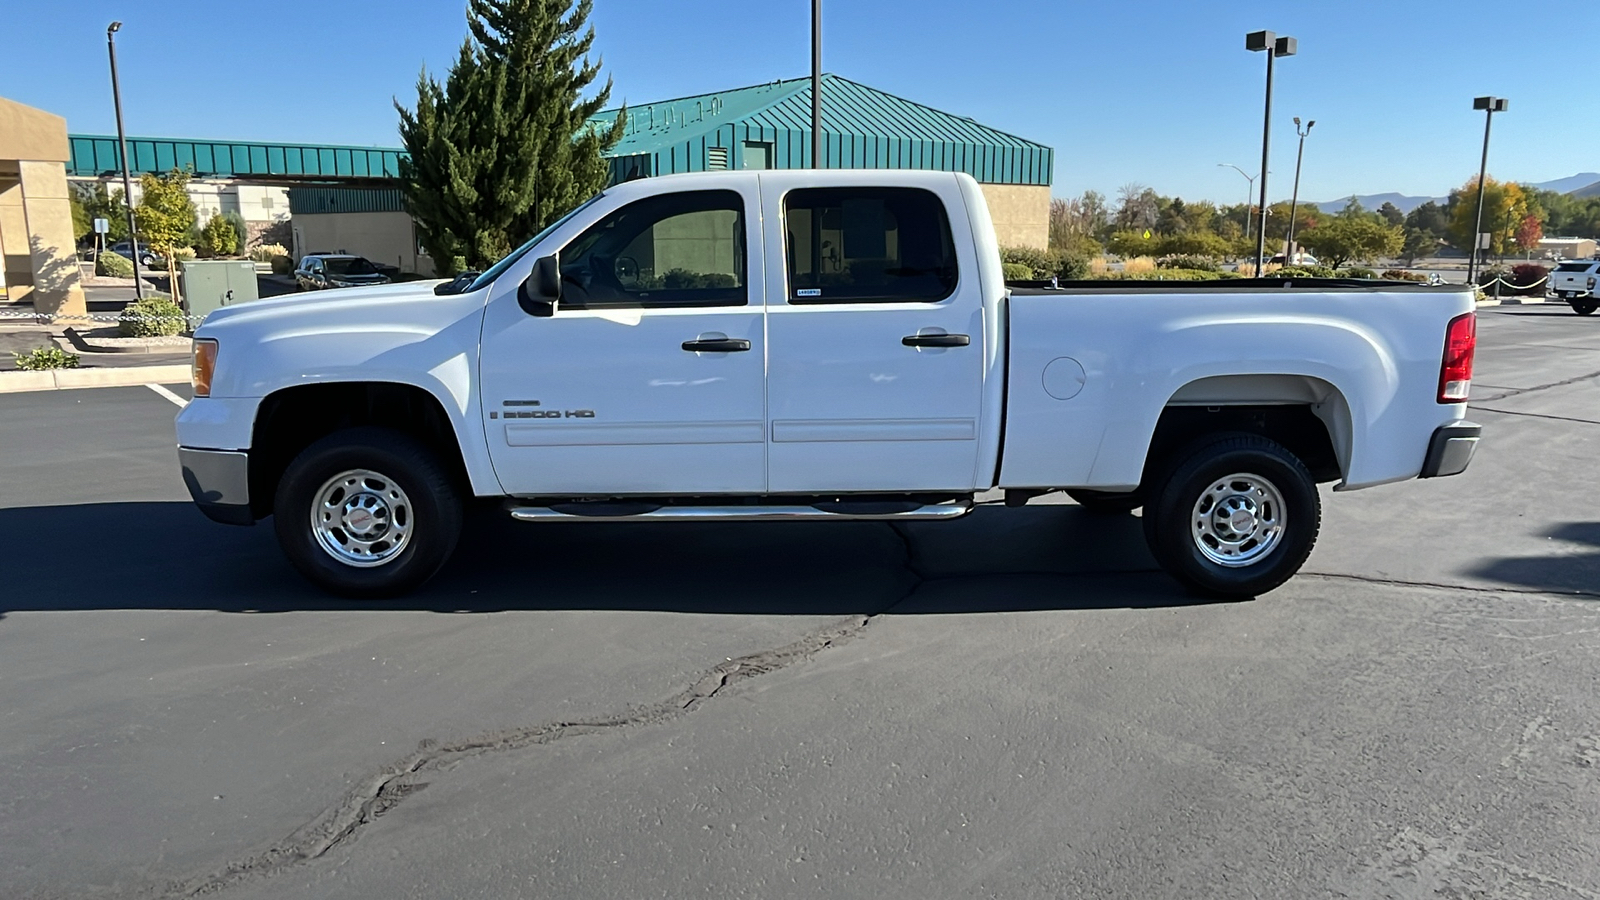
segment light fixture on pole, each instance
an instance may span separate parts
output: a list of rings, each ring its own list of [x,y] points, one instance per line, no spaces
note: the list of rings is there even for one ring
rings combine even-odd
[[[1218,162],[1218,166],[1232,168],[1247,179],[1247,198],[1245,206],[1245,239],[1250,238],[1253,218],[1252,200],[1254,195],[1253,187],[1256,176],[1252,176],[1236,165]]]
[[[1246,34],[1246,48],[1252,52],[1266,51],[1267,59],[1262,159],[1260,181],[1260,202],[1255,275],[1261,277],[1265,259],[1265,233],[1267,208],[1267,173],[1269,164],[1271,115],[1274,65],[1275,58],[1295,55],[1297,51],[1297,40],[1292,37],[1280,37],[1270,31],[1259,31]]]
[[[1302,131],[1300,118],[1295,116],[1293,120],[1299,140],[1297,159],[1285,251],[1287,261],[1291,264],[1296,264],[1298,260],[1297,249],[1295,245],[1295,232],[1299,181],[1305,140],[1314,124],[1314,120],[1308,121]]]
[[[1474,98],[1473,109],[1486,111],[1486,121],[1478,183],[1477,209],[1475,219],[1472,250],[1469,265],[1467,281],[1469,285],[1476,285],[1476,274],[1480,250],[1485,249],[1482,231],[1482,222],[1485,199],[1485,188],[1488,150],[1493,113],[1506,111],[1508,107],[1508,100],[1491,96]]]
[[[108,26],[107,32],[110,68],[119,145],[119,150],[124,188],[124,200],[127,211],[129,248],[133,267],[135,296],[137,301],[143,298],[139,258],[140,254],[133,209],[130,168],[121,107],[114,36],[121,26],[121,21],[115,21]]]
[[[811,96],[812,164],[813,168],[823,168],[821,114],[822,98],[821,39],[821,0],[812,0],[812,49]]]

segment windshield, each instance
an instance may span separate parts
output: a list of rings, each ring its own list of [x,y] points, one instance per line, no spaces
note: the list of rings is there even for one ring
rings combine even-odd
[[[1592,264],[1591,263],[1575,262],[1573,263],[1563,263],[1557,266],[1557,272],[1586,272]]]
[[[593,196],[542,230],[527,242],[510,253],[480,275],[463,293],[474,291],[491,284],[498,276],[524,256],[530,249],[544,239],[547,235],[603,196],[604,191]]]
[[[331,258],[323,260],[327,273],[333,276],[368,275],[377,274],[377,271],[369,261],[363,258]]]

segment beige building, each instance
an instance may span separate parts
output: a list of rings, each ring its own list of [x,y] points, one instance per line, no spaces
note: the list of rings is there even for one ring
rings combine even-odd
[[[28,302],[39,312],[63,315],[83,315],[86,309],[77,260],[65,165],[70,156],[65,119],[0,97],[0,261],[0,273],[9,303]]]
[[[419,245],[415,224],[404,208],[403,198],[396,188],[295,187],[289,190],[293,246],[288,248],[296,261],[306,254],[319,252],[346,253],[362,256],[375,263],[399,267],[400,271],[430,278],[435,276],[434,263]]]
[[[981,188],[992,218],[999,245],[1004,248],[1019,247],[1046,249],[1048,245],[1051,190],[1049,185],[1019,185],[982,183]]]

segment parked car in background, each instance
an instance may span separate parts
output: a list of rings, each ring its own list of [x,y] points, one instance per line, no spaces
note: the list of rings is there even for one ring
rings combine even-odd
[[[1313,266],[1320,265],[1319,259],[1308,253],[1301,252],[1294,255],[1292,264],[1286,255],[1280,254],[1272,257],[1268,262],[1269,264],[1282,265],[1288,265]]]
[[[142,244],[139,247],[138,263],[142,266],[151,268],[165,264],[164,260],[153,252],[147,247]],[[125,240],[114,243],[109,247],[109,251],[130,260],[134,259],[131,241]]]
[[[302,258],[294,273],[297,289],[302,291],[332,288],[366,286],[390,283],[390,277],[382,273],[368,260],[359,256],[343,254],[309,254]]]
[[[1596,294],[1597,283],[1600,283],[1600,260],[1562,262],[1550,273],[1550,291],[1564,300],[1580,315],[1590,315],[1600,308],[1600,295]]]

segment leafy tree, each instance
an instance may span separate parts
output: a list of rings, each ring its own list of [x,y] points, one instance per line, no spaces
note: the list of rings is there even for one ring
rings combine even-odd
[[[1154,241],[1154,254],[1161,256],[1191,256],[1224,257],[1230,255],[1232,248],[1229,241],[1212,232],[1198,230],[1163,236]]]
[[[1119,189],[1119,205],[1114,221],[1116,228],[1123,231],[1140,231],[1154,228],[1160,213],[1161,199],[1152,189],[1137,183],[1127,183]]]
[[[104,218],[108,220],[107,241],[112,243],[127,239],[127,209],[122,190],[109,191],[104,183],[96,183],[90,191],[81,200],[84,212],[89,222],[89,227],[92,233],[92,221],[96,218]]]
[[[1352,218],[1365,216],[1369,214],[1357,197],[1351,196],[1342,210],[1335,215],[1342,217]]]
[[[1302,234],[1297,234],[1297,241],[1313,251],[1324,265],[1337,269],[1350,260],[1366,261],[1400,254],[1404,241],[1401,228],[1387,224],[1378,216],[1362,212],[1358,215],[1339,214],[1325,219]]]
[[[80,242],[93,233],[93,225],[92,218],[87,211],[78,191],[69,189],[69,201],[73,232],[75,240]]]
[[[226,256],[237,252],[239,243],[238,235],[231,222],[219,214],[213,216],[207,223],[201,233],[200,248],[206,256]]]
[[[1395,226],[1403,225],[1405,221],[1405,216],[1392,202],[1386,202],[1378,208],[1377,213],[1385,219],[1388,224]]]
[[[1127,230],[1114,232],[1105,246],[1110,253],[1126,258],[1154,255],[1158,246],[1158,240],[1152,232]]]
[[[1490,177],[1484,181],[1484,200],[1481,230],[1490,234],[1489,254],[1502,258],[1513,245],[1516,229],[1529,213],[1526,195],[1520,185],[1511,182],[1501,183]],[[1475,176],[1453,194],[1459,198],[1451,217],[1449,235],[1454,246],[1470,255],[1475,244],[1474,235],[1477,223],[1477,200],[1478,180]]]
[[[1404,220],[1404,224],[1407,228],[1423,232],[1442,240],[1449,236],[1449,217],[1445,208],[1431,200],[1411,210]]]
[[[1514,237],[1515,244],[1518,248],[1527,253],[1537,248],[1543,237],[1542,225],[1538,216],[1533,214],[1527,214],[1518,227]]]
[[[1422,229],[1406,226],[1403,230],[1403,239],[1402,248],[1399,255],[1410,264],[1414,264],[1417,259],[1431,256],[1437,253],[1441,240],[1437,235]]]
[[[188,248],[187,238],[197,219],[195,207],[187,192],[188,172],[174,169],[165,175],[143,174],[140,179],[142,195],[139,205],[135,209],[136,223],[142,238],[152,249],[166,258],[171,291],[175,299],[179,299],[176,272],[176,253],[180,247]]]
[[[400,134],[411,159],[402,163],[402,187],[422,241],[443,275],[452,274],[457,256],[470,268],[482,269],[605,186],[610,175],[603,155],[623,134],[625,111],[607,128],[591,129],[585,123],[609,101],[611,82],[586,98],[582,96],[599,75],[600,64],[588,61],[595,30],[586,24],[593,0],[468,0],[469,32],[443,85],[424,72],[419,76],[415,111],[395,103],[401,119]]]

